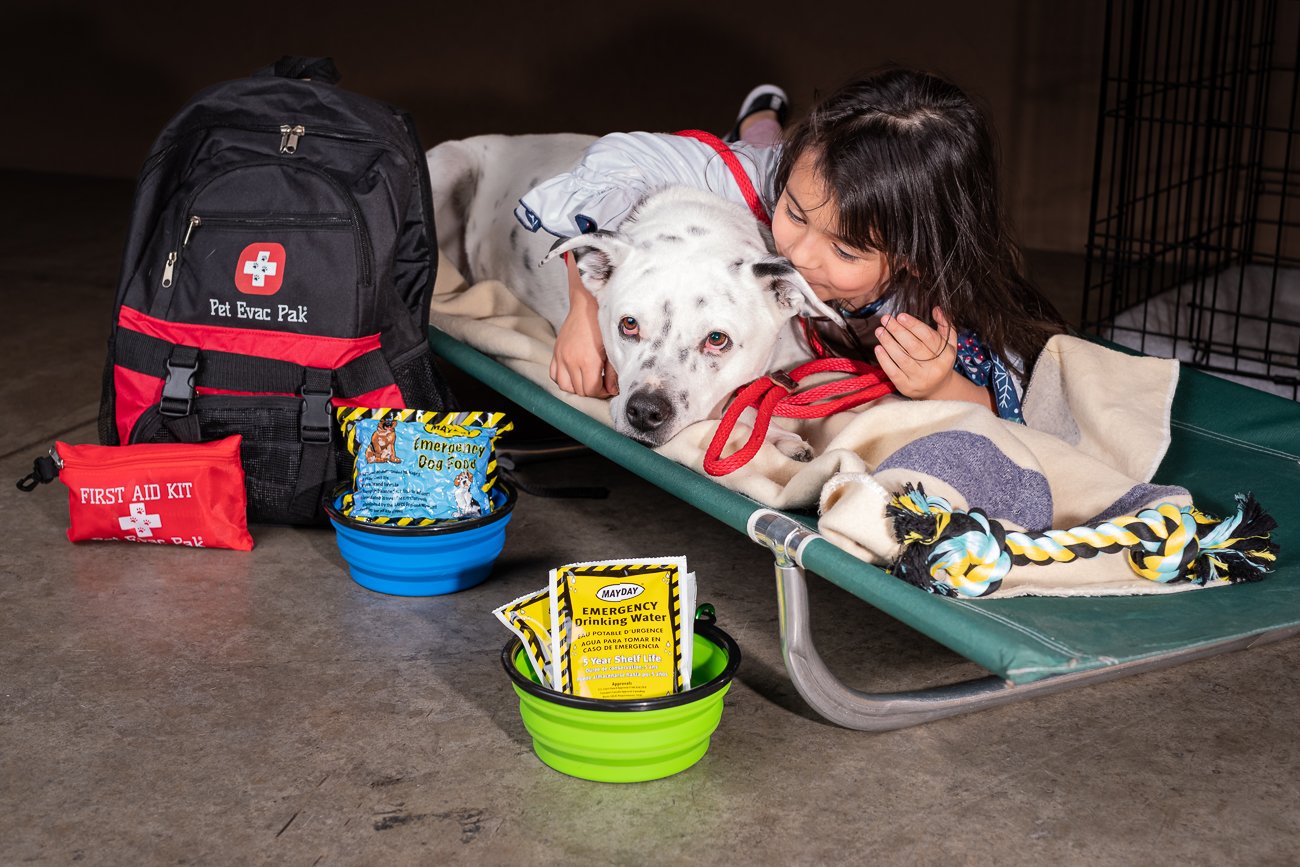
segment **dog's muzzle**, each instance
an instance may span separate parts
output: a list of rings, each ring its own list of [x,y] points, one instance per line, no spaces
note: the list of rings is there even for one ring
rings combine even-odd
[[[675,418],[675,411],[672,405],[659,391],[641,390],[629,396],[624,411],[628,422],[634,430],[647,435],[647,438],[657,442],[661,440],[656,434]]]

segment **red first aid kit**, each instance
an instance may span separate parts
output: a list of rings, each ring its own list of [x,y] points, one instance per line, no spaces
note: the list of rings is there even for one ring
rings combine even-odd
[[[61,466],[57,474],[69,489],[70,524],[67,537],[72,541],[122,541],[251,551],[254,542],[248,532],[244,472],[240,460],[241,436],[235,435],[206,444],[148,444],[113,446],[55,444]]]

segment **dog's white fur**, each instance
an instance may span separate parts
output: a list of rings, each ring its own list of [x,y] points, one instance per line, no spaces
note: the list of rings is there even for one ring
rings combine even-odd
[[[575,256],[582,280],[597,300],[606,353],[618,375],[620,392],[609,406],[615,429],[650,446],[661,445],[688,424],[719,415],[733,392],[761,375],[810,356],[795,317],[808,314],[839,318],[817,298],[788,260],[772,254],[771,234],[747,209],[715,195],[679,186],[651,193],[613,233],[600,231],[556,242],[552,235],[523,229],[512,214],[519,198],[540,181],[571,168],[592,139],[586,136],[562,135],[484,136],[441,144],[428,152],[439,246],[468,280],[500,279],[558,330],[568,310],[567,274],[560,263],[544,264],[567,250]],[[768,437],[789,456],[808,461],[812,453],[801,439],[774,426]],[[631,317],[639,335],[627,337],[619,327]]]

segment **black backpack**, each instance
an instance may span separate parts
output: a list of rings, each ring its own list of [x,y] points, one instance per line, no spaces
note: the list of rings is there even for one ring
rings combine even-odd
[[[338,72],[329,59],[284,58],[274,66],[245,79],[215,85],[194,97],[162,131],[141,173],[119,282],[98,427],[103,444],[209,441],[241,433],[250,520],[301,524],[322,522],[321,498],[349,463],[332,420],[331,404],[445,410],[453,401],[435,366],[427,339],[428,309],[438,260],[426,159],[408,114],[337,87]]]

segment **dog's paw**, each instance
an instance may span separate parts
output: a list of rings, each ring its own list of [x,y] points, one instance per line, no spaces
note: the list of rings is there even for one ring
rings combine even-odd
[[[787,438],[781,438],[774,443],[778,450],[791,459],[800,462],[809,462],[815,457],[814,452],[810,444],[800,438],[794,436]]]

